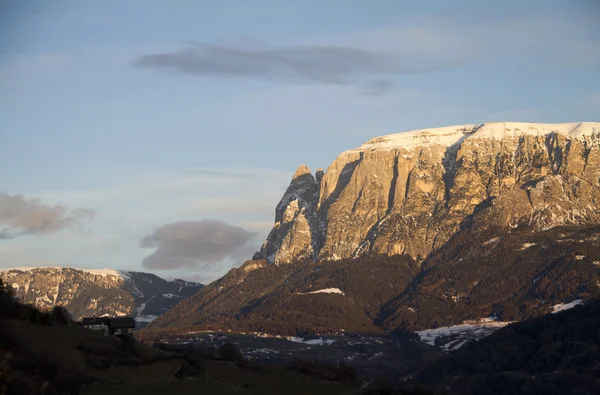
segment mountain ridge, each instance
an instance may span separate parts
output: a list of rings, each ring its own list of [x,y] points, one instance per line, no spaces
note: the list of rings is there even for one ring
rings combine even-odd
[[[16,296],[24,303],[30,303],[43,310],[48,310],[57,305],[62,305],[77,319],[87,316],[116,315],[130,315],[134,317],[138,327],[142,327],[173,306],[179,301],[201,288],[201,284],[180,280],[168,281],[149,273],[110,269],[79,269],[68,267],[20,267],[0,270],[0,277],[15,290]]]

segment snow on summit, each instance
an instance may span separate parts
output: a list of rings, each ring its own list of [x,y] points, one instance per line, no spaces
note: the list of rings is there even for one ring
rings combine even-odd
[[[33,272],[51,270],[55,270],[59,271],[68,269],[72,269],[94,275],[98,275],[103,277],[110,276],[121,277],[124,281],[130,278],[129,272],[113,269],[103,268],[105,269],[87,269],[83,268],[61,267],[16,267],[14,268],[8,268],[0,269],[0,272],[9,272],[13,271],[28,272]]]
[[[562,123],[557,124],[543,123],[495,122],[491,123],[462,125],[417,130],[387,135],[370,139],[360,147],[351,151],[360,151],[376,149],[390,149],[403,148],[409,150],[419,146],[434,144],[448,147],[458,143],[463,139],[473,139],[482,138],[501,139],[526,135],[542,136],[552,133],[556,133],[576,138],[595,135],[600,135],[600,122]]]

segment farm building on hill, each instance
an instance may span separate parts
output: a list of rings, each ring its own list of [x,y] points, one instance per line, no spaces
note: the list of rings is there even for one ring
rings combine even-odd
[[[83,318],[80,324],[89,329],[103,331],[106,336],[119,335],[133,335],[133,330],[135,327],[135,320],[131,317],[86,317],[88,318]]]

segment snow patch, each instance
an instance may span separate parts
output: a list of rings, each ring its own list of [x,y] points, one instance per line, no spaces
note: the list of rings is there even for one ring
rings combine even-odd
[[[300,337],[290,336],[291,337],[286,337],[286,339],[292,342],[310,345],[330,345],[335,342],[335,340],[329,339],[319,338],[315,339],[305,340],[304,339]]]
[[[520,251],[521,250],[522,251],[534,246],[538,244],[536,243],[526,243],[522,244]]]
[[[158,316],[154,315],[139,315],[135,317],[135,321],[138,322],[144,322],[149,323],[155,320]]]
[[[578,299],[569,303],[563,304],[564,303],[553,305],[552,308],[553,309],[552,314],[554,314],[571,309],[572,308],[583,303],[583,299]]]
[[[438,343],[438,339],[443,340],[448,337],[450,339],[441,346],[443,350],[448,351],[456,350],[465,344],[471,341],[476,341],[491,334],[497,330],[511,323],[509,322],[495,321],[494,317],[489,317],[478,321],[480,322],[471,321],[458,325],[442,327],[434,329],[429,329],[416,332],[419,336],[421,341],[434,347]]]
[[[298,295],[305,295],[312,294],[325,293],[330,294],[332,293],[344,295],[344,292],[342,291],[338,288],[325,288],[327,289],[322,289],[320,290],[303,293],[298,293]]]
[[[141,302],[140,306],[135,309],[136,313],[136,315],[140,315],[142,313],[146,306],[146,302],[142,303]]]
[[[500,240],[500,237],[496,237],[496,238],[491,239],[483,243],[482,242],[482,246],[486,246],[497,242]]]

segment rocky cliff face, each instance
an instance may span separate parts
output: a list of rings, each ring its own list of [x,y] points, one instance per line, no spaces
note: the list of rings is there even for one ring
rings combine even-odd
[[[193,294],[201,288],[201,284],[180,280],[168,281],[149,273],[132,272],[107,269],[97,270],[82,270],[70,268],[25,268],[21,269],[5,269],[0,272],[0,278],[15,290],[16,296],[24,303],[30,303],[43,310],[47,310],[57,305],[63,306],[78,320],[86,316],[100,316],[104,315],[119,316],[129,315],[135,318],[138,327],[142,327],[172,307],[182,299]]]
[[[275,226],[255,258],[278,264],[308,258],[315,260],[334,260],[372,253],[388,255],[404,254],[424,258],[444,245],[467,221],[479,221],[485,226],[506,230],[519,229],[543,230],[564,225],[590,225],[600,223],[600,123],[535,124],[519,123],[490,123],[475,125],[466,125],[408,132],[371,139],[359,148],[342,153],[324,173],[319,170],[314,178],[306,166],[300,166],[276,210]],[[484,210],[486,215],[476,215]]]

